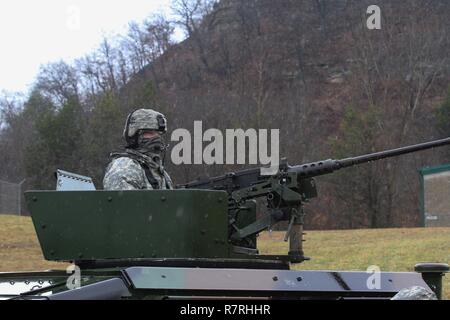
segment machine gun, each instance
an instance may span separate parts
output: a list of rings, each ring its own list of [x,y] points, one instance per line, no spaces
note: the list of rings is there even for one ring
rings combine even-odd
[[[304,256],[303,249],[303,235],[304,215],[303,204],[309,200],[317,196],[317,191],[314,177],[329,174],[340,169],[387,158],[393,157],[450,144],[450,138],[438,140],[349,158],[337,160],[330,159],[301,165],[290,166],[284,158],[281,163],[277,174],[269,176],[261,174],[261,168],[251,169],[228,173],[217,177],[202,179],[179,186],[188,189],[198,189],[221,190],[228,192],[229,241],[233,246],[235,252],[249,255],[257,253],[256,244],[256,235],[269,228],[274,224],[284,220],[289,222],[284,240],[289,242],[289,262],[299,263],[310,258]],[[255,199],[266,197],[268,214],[256,220],[256,206]]]

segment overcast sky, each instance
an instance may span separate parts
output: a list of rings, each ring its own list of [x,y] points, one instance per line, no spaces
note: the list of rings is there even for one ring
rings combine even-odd
[[[40,65],[62,59],[68,62],[94,50],[100,43],[103,35],[112,35],[118,33],[125,34],[128,22],[133,21],[140,22],[152,13],[161,12],[169,13],[170,0],[28,0],[12,0],[8,1],[0,1],[0,37],[1,41],[0,62],[0,91],[5,90],[12,92],[20,91],[25,93],[36,76]]]

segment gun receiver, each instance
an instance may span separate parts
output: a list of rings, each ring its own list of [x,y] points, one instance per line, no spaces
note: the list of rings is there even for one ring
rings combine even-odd
[[[274,175],[261,175],[261,168],[249,169],[225,174],[217,177],[201,179],[179,186],[180,188],[223,190],[228,192],[229,200],[229,239],[234,246],[237,253],[257,254],[256,235],[262,231],[281,221],[289,221],[285,241],[289,240],[289,260],[294,263],[298,263],[308,259],[303,253],[303,230],[304,218],[303,203],[317,196],[317,191],[314,177],[328,174],[340,169],[369,162],[443,146],[450,144],[450,137],[444,139],[353,157],[337,160],[330,159],[301,165],[289,166],[286,160],[281,161],[278,173]],[[266,197],[268,213],[261,218],[256,219],[256,208],[255,199]],[[254,215],[253,219],[248,216]]]

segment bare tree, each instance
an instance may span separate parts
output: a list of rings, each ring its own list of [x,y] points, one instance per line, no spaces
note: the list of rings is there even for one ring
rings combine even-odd
[[[170,22],[161,14],[156,14],[145,20],[142,25],[135,23],[130,23],[128,35],[122,39],[121,46],[125,52],[128,52],[128,59],[132,66],[133,73],[137,73],[145,68],[149,69],[152,75],[154,83],[158,88],[160,81],[159,73],[164,74],[165,72],[164,59],[159,58],[171,47],[174,28]],[[162,69],[158,72],[156,71],[157,63]]]
[[[411,1],[410,6],[403,6],[399,3],[382,3],[384,23],[382,30],[375,32],[367,30],[364,19],[353,30],[353,55],[350,69],[352,76],[354,104],[359,106],[363,114],[367,108],[377,107],[381,112],[378,118],[379,135],[373,140],[367,142],[380,149],[416,142],[418,138],[428,134],[424,129],[423,120],[429,109],[424,103],[428,94],[433,88],[437,78],[444,73],[450,61],[446,55],[442,55],[442,51],[449,47],[448,24],[436,11],[435,6],[423,6],[422,2]],[[403,165],[410,159],[419,159],[424,156],[420,154],[407,157],[393,159],[381,162],[375,166],[365,166],[366,170],[365,182],[368,187],[364,197],[373,226],[387,226],[392,225],[397,213],[408,211],[412,213],[405,219],[413,219],[415,209],[414,202],[417,197],[417,183],[412,170],[407,170],[413,163],[409,162],[407,166]],[[400,7],[407,12],[402,15],[398,14]],[[404,203],[402,207],[397,204]]]
[[[217,18],[220,11],[219,8],[218,1],[214,0],[173,0],[171,7],[176,17],[175,23],[181,26],[185,32],[187,37],[191,38],[195,42],[201,62],[207,71],[211,71],[206,50],[208,41],[208,34],[204,31],[211,31],[218,22]],[[206,26],[202,26],[203,20],[207,21]]]
[[[98,61],[99,67],[103,74],[104,81],[107,85],[108,89],[114,92],[117,92],[118,88],[116,80],[116,70],[118,59],[117,52],[116,48],[112,47],[108,40],[104,38],[100,46],[99,51],[100,56]]]
[[[40,90],[55,102],[61,105],[72,99],[79,99],[79,77],[76,69],[63,61],[52,63],[41,67],[40,71],[37,77],[36,85],[36,89]]]

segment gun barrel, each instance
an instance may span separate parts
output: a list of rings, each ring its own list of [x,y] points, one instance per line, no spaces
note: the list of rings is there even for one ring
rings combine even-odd
[[[330,159],[306,164],[289,167],[287,171],[295,171],[302,178],[314,177],[331,173],[339,169],[364,163],[378,160],[415,152],[442,146],[450,144],[450,137],[444,139],[398,148],[354,157],[337,160]]]
[[[401,155],[429,149],[446,145],[450,145],[450,137],[447,138],[424,143],[388,150],[365,155],[337,160],[337,162],[340,168],[343,168],[363,163],[397,156]]]

